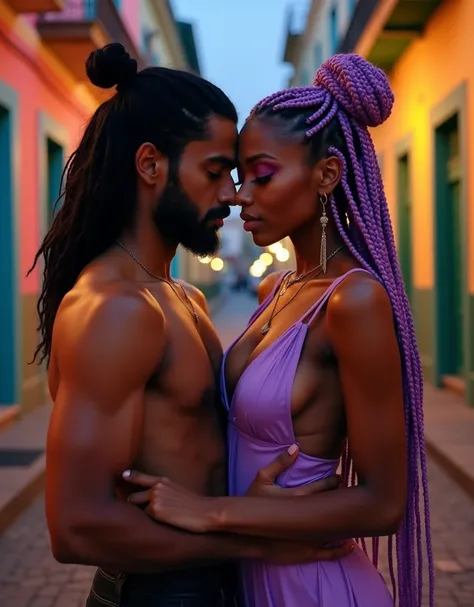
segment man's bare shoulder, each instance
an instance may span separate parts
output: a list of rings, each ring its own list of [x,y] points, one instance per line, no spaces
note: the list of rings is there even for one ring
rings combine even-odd
[[[175,281],[183,287],[187,294],[192,300],[195,303],[204,310],[207,315],[210,315],[210,311],[209,309],[207,300],[203,292],[198,288],[190,284],[183,280],[179,279]]]
[[[102,285],[78,284],[66,295],[57,313],[53,333],[53,349],[55,358],[63,367],[73,362],[77,364],[84,360],[92,360],[101,361],[114,360],[123,353],[130,361],[138,352],[147,353],[154,359],[162,348],[164,339],[165,318],[160,306],[147,290],[130,283],[118,281]]]

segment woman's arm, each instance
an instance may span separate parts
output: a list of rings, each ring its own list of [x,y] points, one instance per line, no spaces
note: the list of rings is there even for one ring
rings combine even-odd
[[[401,364],[391,305],[387,293],[379,283],[369,277],[350,277],[337,289],[328,304],[326,320],[329,337],[337,358],[345,403],[349,442],[359,484],[355,487],[313,493],[311,487],[283,489],[273,485],[274,478],[267,467],[258,474],[247,496],[240,498],[209,498],[192,494],[163,478],[146,492],[130,497],[135,503],[149,502],[148,513],[158,520],[198,533],[216,531],[275,538],[322,542],[343,538],[387,535],[396,531],[404,513],[406,498],[406,453]]]
[[[347,279],[335,292],[328,305],[326,320],[329,338],[337,358],[344,397],[350,449],[359,481],[358,486],[300,497],[262,498],[221,498],[208,505],[208,529],[268,537],[289,538],[312,538],[318,540],[331,540],[339,538],[387,535],[396,531],[404,514],[406,499],[406,450],[401,361],[390,300],[384,288],[371,277],[354,276]]]

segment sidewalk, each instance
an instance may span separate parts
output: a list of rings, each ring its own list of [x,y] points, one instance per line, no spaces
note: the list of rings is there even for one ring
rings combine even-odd
[[[45,470],[45,449],[46,435],[51,407],[49,404],[39,408],[0,432],[0,533],[23,511],[40,492],[44,486]],[[425,430],[427,449],[434,460],[474,499],[474,410],[468,408],[457,396],[438,390],[426,384],[425,393]],[[228,347],[244,327],[255,305],[254,301],[246,295],[232,293],[231,297],[225,297],[213,303],[213,319],[224,346]]]
[[[425,431],[426,444],[428,453],[445,471],[456,482],[474,499],[474,408],[469,408],[460,397],[452,393],[436,389],[431,384],[426,384],[424,401]]]

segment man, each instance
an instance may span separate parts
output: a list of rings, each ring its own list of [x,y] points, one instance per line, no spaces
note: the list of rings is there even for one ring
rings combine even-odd
[[[89,79],[105,89],[117,85],[117,93],[94,113],[78,147],[68,163],[64,201],[35,259],[44,256],[44,280],[39,303],[41,340],[37,353],[48,360],[49,387],[54,403],[47,443],[46,511],[54,556],[61,562],[99,565],[87,606],[155,607],[177,605],[215,607],[235,592],[227,563],[240,558],[269,558],[285,563],[328,555],[309,546],[264,542],[229,536],[194,536],[153,522],[144,511],[126,501],[131,490],[121,478],[123,470],[133,467],[153,475],[164,475],[205,496],[226,493],[225,443],[218,419],[216,379],[222,352],[209,318],[204,297],[197,289],[172,281],[168,268],[179,243],[198,255],[210,255],[218,249],[218,233],[236,192],[231,176],[235,161],[237,115],[231,102],[216,86],[194,75],[164,68],[149,68],[137,74],[136,64],[119,44],[113,44],[92,53],[87,64]]]

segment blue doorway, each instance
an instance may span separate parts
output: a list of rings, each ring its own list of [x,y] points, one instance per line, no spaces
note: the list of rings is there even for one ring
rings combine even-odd
[[[17,262],[16,243],[17,239],[15,169],[14,147],[18,140],[16,136],[17,128],[17,106],[15,93],[0,82],[0,361],[0,405],[12,405],[18,403],[19,390],[18,337],[18,318],[19,312]]]

